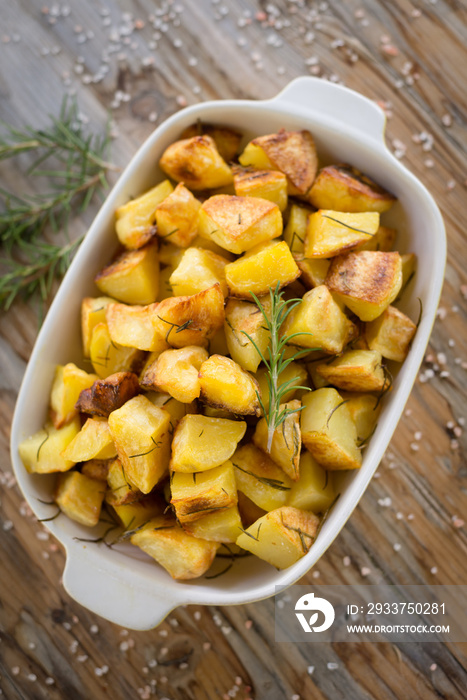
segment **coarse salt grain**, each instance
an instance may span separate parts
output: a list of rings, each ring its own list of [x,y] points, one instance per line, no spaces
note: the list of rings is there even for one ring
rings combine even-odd
[[[378,499],[378,505],[382,506],[383,507],[387,507],[391,506],[392,502],[392,500],[389,496],[387,497]]]
[[[350,556],[347,556],[347,555],[343,557],[343,565],[347,567],[350,566],[351,562],[351,560]]]
[[[399,552],[401,549],[402,545],[399,543],[394,543],[393,547],[394,551]]]
[[[315,667],[311,665],[307,667],[307,671],[309,675],[312,675],[315,669]]]
[[[252,625],[253,625],[253,621],[249,619],[245,621],[244,625],[247,630],[251,629]]]
[[[368,576],[371,572],[371,569],[367,567],[362,567],[361,570],[361,575],[364,577]]]
[[[46,677],[45,682],[46,685],[50,686],[55,684],[55,682],[54,678],[50,677]]]
[[[438,570],[439,569],[435,566],[434,566],[430,569],[430,573],[434,575],[437,574]]]
[[[33,682],[37,681],[37,675],[33,673],[31,673],[27,675],[27,679]]]
[[[339,668],[338,664],[334,662],[328,662],[327,665],[328,670],[335,670]]]
[[[93,634],[98,634],[99,632],[99,628],[96,624],[92,624],[90,628],[90,633]]]
[[[432,671],[432,672],[436,670],[437,669],[437,665],[438,664],[434,663],[430,665],[430,671]]]

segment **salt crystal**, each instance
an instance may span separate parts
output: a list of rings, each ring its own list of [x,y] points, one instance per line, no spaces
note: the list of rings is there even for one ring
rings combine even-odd
[[[422,438],[422,432],[420,431],[416,431],[414,434],[414,438],[416,441],[420,441]]]
[[[307,671],[309,675],[312,675],[315,669],[315,667],[310,665],[310,666],[307,667]]]
[[[390,497],[386,497],[384,498],[378,499],[378,505],[385,507],[387,507],[391,506],[392,502],[392,500]]]
[[[93,634],[98,634],[99,632],[99,628],[96,624],[92,624],[90,628],[90,633]]]
[[[27,675],[28,680],[32,681],[30,682],[35,682],[37,679],[37,675],[33,673],[31,673]]]
[[[371,572],[371,569],[367,567],[362,567],[361,570],[361,575],[364,577],[368,576]]]
[[[393,547],[394,551],[399,552],[401,549],[402,545],[399,543],[394,543]]]
[[[51,677],[46,677],[45,682],[46,685],[50,686],[55,684],[55,680]]]
[[[339,668],[339,666],[337,663],[333,662],[328,662],[327,665],[328,670],[335,670]]]
[[[436,670],[437,669],[437,665],[438,664],[434,663],[430,665],[430,669],[432,672]]]
[[[351,562],[351,558],[347,555],[343,557],[343,565],[347,567],[348,566],[350,566]]]
[[[433,566],[430,570],[431,574],[435,575],[438,571],[438,568],[435,566]]]

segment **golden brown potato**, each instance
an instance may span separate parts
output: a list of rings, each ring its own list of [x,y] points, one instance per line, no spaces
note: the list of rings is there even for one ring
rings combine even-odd
[[[83,354],[85,358],[89,358],[90,352],[90,346],[93,328],[99,323],[106,322],[106,308],[108,304],[116,302],[114,298],[108,297],[99,297],[95,298],[89,297],[83,299],[81,307],[81,327],[83,346]]]
[[[159,494],[152,493],[146,496],[142,495],[141,499],[132,503],[126,503],[120,504],[114,503],[111,507],[126,530],[134,530],[146,524],[150,520],[158,516],[162,516],[167,504]]]
[[[308,218],[312,211],[310,208],[296,204],[292,204],[290,208],[289,214],[286,226],[284,230],[283,237],[293,254],[303,254],[304,250],[304,245],[308,222]]]
[[[226,280],[230,295],[238,298],[251,299],[252,292],[258,296],[267,295],[270,289],[275,289],[279,282],[280,288],[289,284],[299,277],[300,271],[285,241],[271,242],[261,244],[250,250],[243,256],[234,262],[228,264],[225,268]]]
[[[91,527],[98,525],[101,509],[105,493],[105,485],[100,481],[92,479],[76,471],[58,475],[54,500],[63,512],[71,519],[86,526]]]
[[[156,209],[167,197],[173,191],[173,187],[169,181],[165,180],[139,197],[130,201],[116,210],[116,233],[121,243],[128,249],[136,249],[140,248],[150,241],[156,235],[155,218]]]
[[[327,353],[334,354],[341,353],[344,347],[354,335],[356,330],[354,325],[344,314],[326,286],[322,284],[306,293],[299,304],[292,310],[284,324],[282,332],[286,335],[299,334],[292,338],[291,342],[302,347],[317,348]]]
[[[264,511],[270,511],[281,506],[285,505],[288,493],[292,485],[292,481],[268,454],[252,443],[248,443],[238,448],[231,459],[233,465],[235,469],[235,476],[238,490],[250,499],[252,503]]]
[[[325,282],[326,286],[342,300],[348,308],[352,311],[363,321],[371,321],[381,315],[397,296],[401,288],[402,282],[402,269],[401,258],[398,252],[366,251],[348,253],[333,259]]]
[[[217,283],[220,285],[224,296],[227,296],[228,290],[225,278],[225,266],[230,262],[226,258],[211,251],[194,247],[190,247],[185,252],[179,264],[171,274],[170,279],[170,285],[173,291],[177,296],[188,295],[192,295],[205,290]]]
[[[373,211],[382,213],[388,210],[396,200],[396,198],[354,167],[342,164],[327,166],[320,171],[309,194],[309,200],[317,209],[332,209],[345,212],[366,212]]]
[[[233,165],[232,167],[234,178],[235,195],[242,196],[259,197],[270,201],[276,204],[282,212],[286,209],[288,200],[287,187],[287,180],[285,175],[279,171],[267,170],[259,170],[252,168],[245,168]]]
[[[370,349],[380,352],[382,356],[388,359],[400,362],[404,361],[409,351],[410,345],[416,331],[416,325],[412,322],[410,318],[393,306],[388,306],[380,316],[366,325],[365,330],[365,337]]]
[[[100,416],[108,417],[111,412],[119,408],[130,399],[139,393],[139,384],[137,375],[131,372],[117,372],[103,379],[99,379],[94,382],[91,387],[81,391],[76,407],[79,412]]]
[[[261,558],[279,569],[284,569],[295,563],[307,553],[313,544],[316,538],[320,521],[319,517],[312,513],[289,506],[283,506],[266,514],[250,526],[246,531],[241,533],[237,539],[237,545]]]
[[[318,166],[318,161],[316,149],[312,135],[307,130],[297,131],[286,131],[282,129],[277,133],[258,137],[249,143],[239,158],[241,165],[282,171],[287,177],[289,195],[304,195],[308,192],[314,181]]]
[[[118,458],[111,461],[107,473],[107,481],[109,488],[105,496],[106,502],[114,508],[121,505],[127,505],[135,503],[144,498],[144,494],[129,481],[121,462]]]
[[[229,299],[225,309],[225,322],[224,327],[227,346],[227,352],[217,354],[230,354],[233,360],[246,370],[252,372],[256,371],[261,361],[260,355],[254,344],[249,339],[245,333],[249,335],[262,353],[266,353],[270,340],[270,334],[265,325],[264,318],[256,304],[236,299]],[[268,296],[262,300],[263,306],[267,303]]]
[[[278,375],[278,385],[283,385],[289,382],[288,389],[282,396],[283,402],[291,401],[295,396],[300,387],[307,384],[307,372],[303,364],[293,361],[288,364]],[[266,411],[268,410],[270,401],[270,395],[268,381],[268,371],[265,366],[261,366],[255,376],[260,388],[260,393],[263,405]],[[298,348],[294,348],[295,353]]]
[[[131,542],[140,548],[156,560],[160,565],[164,567],[173,578],[179,580],[186,580],[200,577],[208,570],[212,563],[219,545],[218,543],[194,537],[185,532],[172,516],[162,515],[153,519],[146,525],[131,536]]]
[[[80,369],[73,363],[67,363],[65,366],[57,365],[51,391],[50,400],[50,410],[52,422],[56,428],[60,428],[71,420],[77,415],[78,411],[75,405],[80,395],[81,391],[91,386],[96,379],[98,378],[96,374],[90,374]]]
[[[244,370],[233,360],[221,355],[213,355],[201,365],[199,372],[199,379],[201,390],[200,396],[202,401],[213,407],[228,411],[237,415],[254,415],[259,416],[261,412],[260,404],[257,395],[259,386],[254,377]]]
[[[331,362],[320,364],[316,367],[317,373],[330,383],[339,388],[349,391],[381,391],[387,382],[387,378],[382,366],[382,358],[381,353],[373,350],[348,350]]]
[[[186,404],[190,403],[199,397],[201,388],[198,373],[202,365],[208,358],[208,351],[198,346],[187,346],[179,349],[170,349],[163,352],[147,369],[141,378],[141,386],[145,388],[151,388],[161,392],[166,392],[179,402]]]
[[[221,157],[228,163],[236,157],[242,136],[240,132],[228,127],[198,122],[190,126],[185,129],[180,136],[181,139],[187,139],[205,134],[211,137],[214,141]]]
[[[237,505],[243,528],[247,528],[259,518],[263,516],[267,512],[258,506],[247,496],[240,490],[238,492],[238,503]],[[237,536],[238,538],[238,531]]]
[[[293,484],[287,496],[287,505],[297,508],[315,513],[323,513],[331,506],[335,499],[336,495],[333,483],[332,475],[316,462],[309,451],[304,450],[301,455],[299,468],[300,474],[299,480]]]
[[[172,445],[172,455],[170,466],[172,471],[193,473],[208,470],[221,465],[230,459],[236,448],[238,443],[244,435],[247,427],[245,422],[190,414],[181,419],[174,433]]]
[[[201,190],[220,187],[230,184],[233,180],[232,172],[217,150],[214,140],[208,134],[174,142],[164,151],[159,163],[161,169],[177,182],[183,182],[189,188],[193,190]]]
[[[357,444],[363,448],[364,444],[370,439],[374,431],[382,407],[382,403],[376,395],[369,393],[350,392],[340,391],[341,398],[345,401],[357,430]]]
[[[102,380],[112,374],[120,372],[138,372],[144,361],[144,352],[135,348],[122,346],[118,345],[112,341],[107,324],[105,323],[99,323],[94,328],[91,340],[90,353],[90,358],[95,372]]]
[[[80,431],[80,421],[79,416],[75,416],[70,422],[57,429],[50,423],[46,423],[43,428],[27,438],[21,441],[18,447],[19,455],[28,473],[48,474],[54,472],[62,472],[70,470],[76,463],[66,459],[61,455],[67,446]]]
[[[340,212],[327,209],[323,209],[309,215],[304,249],[304,253],[307,258],[329,258],[345,252],[367,241],[375,236],[379,226],[379,214],[375,212],[353,213]]]
[[[367,241],[361,244],[355,249],[356,251],[367,250],[377,250],[385,252],[388,252],[392,250],[396,239],[397,233],[396,229],[395,229],[380,225],[375,235],[368,237]]]
[[[361,452],[357,444],[357,431],[346,403],[334,388],[319,388],[303,397],[302,402],[305,407],[300,414],[302,442],[318,463],[328,470],[343,470],[360,468],[362,461]]]
[[[294,258],[301,272],[300,281],[306,288],[311,289],[324,284],[330,265],[330,260],[315,258],[305,258],[295,253]]]
[[[110,465],[112,461],[111,459],[92,459],[83,463],[80,470],[82,474],[89,477],[99,481],[107,482],[107,478]]]
[[[116,450],[109,429],[106,418],[97,417],[95,418],[88,418],[78,434],[72,440],[62,453],[63,457],[76,463],[86,461],[92,459],[110,459],[116,457]]]
[[[220,286],[218,282],[209,288],[191,296],[170,297],[161,301],[157,310],[157,316],[155,323],[159,336],[165,339],[169,346],[178,348],[190,345],[205,345],[224,324],[224,296]]]
[[[193,521],[181,523],[184,531],[198,538],[221,543],[235,543],[239,533],[243,527],[238,508],[235,504],[233,507],[211,512]]]
[[[212,196],[203,203],[199,213],[198,228],[200,236],[213,241],[223,248],[235,254],[240,254],[258,244],[280,236],[282,232],[282,217],[278,206],[272,202],[255,197],[241,197],[221,194]]]
[[[197,235],[197,224],[198,214],[201,203],[184,185],[183,183],[179,183],[173,192],[167,196],[164,200],[157,208],[155,212],[155,218],[157,225],[157,234],[160,239],[169,241],[174,244],[180,247],[185,248],[189,246]]]
[[[150,304],[156,301],[159,289],[159,267],[157,242],[148,244],[137,250],[128,250],[123,253],[115,260],[100,271],[95,278],[95,282],[99,290],[119,301],[130,304]]]
[[[158,334],[154,323],[157,316],[158,303],[143,306],[112,303],[106,307],[106,320],[110,336],[113,342],[118,345],[151,352],[164,350],[168,347],[166,342]]]
[[[194,521],[209,513],[233,507],[237,502],[237,490],[232,462],[228,461],[218,467],[198,473],[188,474],[190,473],[173,472],[171,476],[171,503],[174,507],[177,519],[182,523]]]

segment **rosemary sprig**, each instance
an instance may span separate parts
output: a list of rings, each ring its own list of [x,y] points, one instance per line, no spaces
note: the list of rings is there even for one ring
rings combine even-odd
[[[267,449],[270,454],[274,432],[286,419],[289,415],[302,410],[302,407],[294,409],[280,408],[284,395],[294,386],[298,389],[310,390],[309,387],[298,386],[294,385],[299,377],[292,378],[285,382],[279,384],[279,375],[289,364],[304,354],[321,348],[307,348],[299,351],[285,359],[286,346],[295,336],[312,335],[312,333],[294,333],[290,335],[281,335],[281,328],[291,311],[303,300],[299,299],[283,300],[283,294],[280,290],[280,281],[275,288],[269,287],[270,299],[270,313],[268,314],[258,298],[254,293],[250,292],[264,318],[265,325],[270,334],[270,343],[268,347],[268,358],[262,352],[252,337],[247,332],[242,331],[253,345],[267,369],[267,379],[270,399],[267,411],[258,391],[256,392],[263,414],[268,426],[268,434]]]
[[[107,187],[106,172],[114,167],[105,160],[110,140],[109,130],[102,136],[85,133],[76,100],[65,97],[58,117],[52,119],[49,127],[40,130],[29,126],[18,128],[0,121],[0,161],[22,156],[29,158],[31,164],[25,174],[32,184],[32,189],[37,190],[36,181],[47,181],[47,191],[42,188],[34,194],[15,194],[0,188],[0,243],[5,252],[0,258],[2,277],[0,281],[0,306],[6,311],[17,297],[27,298],[36,293],[45,301],[50,293],[53,280],[63,275],[82,239],[67,242],[63,245],[53,244],[44,238],[45,234],[62,232],[66,235],[70,220],[87,209],[95,194]]]

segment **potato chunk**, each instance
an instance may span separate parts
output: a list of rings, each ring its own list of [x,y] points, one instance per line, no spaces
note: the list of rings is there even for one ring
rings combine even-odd
[[[351,310],[363,321],[371,321],[378,317],[396,298],[401,288],[402,282],[402,268],[400,255],[396,252],[368,251],[361,251],[334,258],[331,264],[325,283],[345,304]]]
[[[139,489],[132,485],[128,479],[120,459],[115,459],[110,462],[107,477],[107,481],[109,488],[106,494],[106,502],[113,507],[121,505],[131,504],[139,501],[144,498],[144,494]]]
[[[192,137],[206,134],[214,140],[218,151],[222,158],[228,163],[236,157],[242,136],[240,132],[225,126],[216,125],[197,122],[184,130],[181,135],[182,139],[192,138]]]
[[[258,506],[240,490],[238,492],[238,508],[243,528],[248,527],[258,519],[264,515],[266,511]]]
[[[272,202],[255,197],[242,197],[221,194],[212,196],[203,203],[199,213],[198,229],[200,236],[211,240],[232,253],[239,254],[258,244],[280,236],[282,232],[282,217],[278,206]]]
[[[197,224],[198,214],[201,203],[184,185],[183,183],[179,183],[173,192],[167,196],[164,200],[157,208],[155,214],[155,219],[157,223],[157,234],[159,238],[170,241],[172,243],[183,248],[187,248],[197,236]]]
[[[156,235],[156,209],[173,191],[173,187],[169,181],[165,180],[140,196],[119,207],[116,211],[116,233],[121,243],[128,249],[139,249],[151,240]]]
[[[403,362],[407,356],[410,346],[412,340],[416,331],[416,325],[403,313],[393,306],[388,306],[380,316],[366,325],[365,330],[365,337],[370,349],[380,352],[383,357],[399,362]]]
[[[261,418],[257,425],[253,438],[254,444],[265,452],[269,453],[274,462],[279,465],[289,478],[296,482],[299,478],[299,469],[301,446],[301,441],[300,422],[299,415],[301,404],[300,400],[294,400],[288,403],[281,404],[279,408],[280,413],[284,410],[294,411],[288,415],[280,426],[274,431],[272,440],[271,451],[268,450],[268,425],[265,418]]]
[[[356,393],[340,391],[343,400],[345,400],[351,416],[357,430],[357,443],[362,449],[373,433],[382,407],[381,401],[373,394],[356,392]]]
[[[310,289],[324,284],[330,265],[330,260],[317,258],[306,258],[296,255],[294,257],[301,272],[300,282],[307,288]]]
[[[310,202],[318,209],[331,209],[344,212],[367,212],[372,211],[382,213],[388,210],[396,200],[396,198],[354,167],[342,164],[343,165],[331,165],[323,168],[316,177],[309,195]]]
[[[62,512],[66,514],[69,518],[83,525],[90,527],[97,525],[100,516],[101,508],[105,493],[105,486],[102,482],[90,478],[76,471],[59,475],[55,495],[55,501]]]
[[[107,482],[108,471],[112,460],[110,459],[93,459],[86,461],[82,464],[80,469],[81,473],[93,479],[100,481]]]
[[[68,445],[78,433],[80,429],[80,419],[76,415],[70,422],[57,429],[51,423],[47,423],[43,428],[31,436],[21,441],[18,447],[19,455],[26,469],[30,473],[46,474],[53,472],[62,472],[67,471],[73,467],[75,463],[64,458],[62,454]]]
[[[159,288],[159,266],[157,248],[157,243],[150,243],[137,250],[130,250],[123,253],[113,262],[103,268],[95,278],[95,283],[101,292],[122,302],[130,304],[150,304],[156,301]]]
[[[302,206],[293,203],[290,209],[288,221],[284,231],[283,238],[290,248],[292,253],[303,254],[304,250],[304,245],[309,217],[311,210],[303,206]]]
[[[238,415],[254,415],[259,416],[261,411],[257,394],[259,387],[254,377],[244,370],[233,360],[221,355],[213,355],[200,366],[199,375],[201,391],[200,397],[202,401],[215,408],[219,408]]]
[[[279,171],[267,170],[258,170],[251,168],[245,168],[238,166],[233,166],[235,194],[241,196],[259,197],[270,201],[276,204],[282,212],[286,209],[288,200],[287,187],[287,180],[285,175]]]
[[[349,391],[382,391],[387,381],[382,365],[382,357],[380,352],[369,350],[348,350],[331,362],[319,364],[316,368],[317,373],[329,382],[339,388]]]
[[[202,472],[221,465],[227,461],[235,451],[237,444],[245,434],[246,428],[246,423],[242,421],[236,421],[225,419],[208,417],[201,415],[186,415],[179,423],[175,431],[172,444],[172,456],[170,465],[171,471],[184,472]]]
[[[330,354],[337,354],[341,352],[346,344],[353,336],[356,330],[353,324],[344,314],[326,286],[321,285],[305,293],[300,303],[291,311],[283,327],[283,334],[291,336],[296,334],[291,341],[295,345],[303,347],[318,348]]]
[[[225,322],[224,327],[228,350],[233,360],[246,370],[252,372],[256,371],[261,361],[260,355],[254,344],[245,334],[249,335],[261,352],[265,354],[270,341],[270,334],[265,325],[263,316],[256,304],[241,300],[229,299],[225,309]]]
[[[220,286],[217,282],[210,288],[191,296],[170,297],[160,302],[157,312],[156,327],[161,338],[165,339],[169,346],[178,348],[190,345],[206,345],[208,340],[224,325],[224,297]]]
[[[377,250],[385,252],[391,251],[394,245],[396,239],[397,233],[395,229],[380,225],[375,235],[368,237],[368,240],[357,247],[355,251],[368,250]]]
[[[284,569],[294,564],[308,552],[314,542],[317,535],[320,519],[314,514],[292,507],[284,506],[266,514],[254,523],[237,538],[237,545],[261,558],[279,569]]]
[[[231,459],[233,465],[235,469],[235,477],[238,490],[250,499],[257,506],[266,511],[270,511],[281,506],[285,505],[288,493],[292,486],[292,481],[274,461],[271,457],[251,442],[237,449]]]
[[[193,521],[183,522],[182,526],[185,531],[195,537],[210,541],[222,543],[235,543],[239,533],[243,527],[238,508],[235,504],[232,507],[210,513]]]
[[[162,516],[166,505],[165,501],[158,494],[149,494],[136,502],[117,505],[118,504],[111,505],[114,511],[126,530],[134,530],[145,524],[150,520],[158,516]]]
[[[271,288],[275,289],[279,282],[281,288],[291,283],[301,274],[286,242],[282,241],[268,245],[256,248],[248,254],[227,265],[225,271],[227,284],[231,295],[240,298],[251,299],[251,291],[258,296],[267,294]]]
[[[171,504],[174,506],[177,518],[181,523],[193,521],[211,512],[233,507],[237,502],[237,491],[233,465],[229,460],[216,468],[193,474],[178,472],[173,472],[171,478]]]
[[[229,262],[227,259],[211,251],[193,247],[189,247],[185,252],[178,266],[172,273],[169,280],[171,287],[177,295],[192,295],[205,290],[217,283],[220,285],[224,296],[227,296],[227,284],[225,278],[225,267]]]
[[[130,482],[144,493],[149,493],[167,472],[170,455],[170,414],[162,409],[155,406],[145,397],[140,395],[129,400],[122,407],[111,413],[108,420],[111,433],[126,475]]]
[[[57,365],[50,398],[51,416],[56,429],[60,427],[71,420],[79,412],[75,405],[80,395],[81,391],[91,386],[96,379],[98,379],[97,374],[90,374],[80,369],[73,362],[66,365]]]
[[[366,242],[377,234],[379,223],[379,214],[375,212],[355,213],[347,213],[324,209],[309,215],[304,251],[305,256],[309,258],[327,258],[335,256]]]
[[[287,496],[287,505],[290,506],[315,513],[324,513],[332,504],[336,496],[332,481],[332,475],[316,462],[309,451],[304,451],[301,456],[300,461],[300,478],[292,487]]]
[[[164,409],[171,415],[171,430],[173,430],[185,415],[198,413],[197,402],[195,401],[191,403],[183,403],[177,400],[169,394],[150,391],[145,396],[156,406]]]
[[[81,325],[83,348],[83,353],[84,357],[88,358],[90,354],[90,346],[93,328],[98,324],[106,322],[106,308],[108,304],[116,302],[114,298],[104,296],[95,298],[87,297],[83,299],[81,307]]]
[[[174,518],[168,515],[153,518],[147,525],[131,536],[131,542],[144,551],[159,563],[175,580],[187,580],[202,576],[210,567],[220,544],[194,537],[185,532],[176,522]]]
[[[259,168],[278,170],[286,175],[288,183],[288,194],[293,195],[305,195],[312,185],[315,178],[318,166],[318,161],[316,149],[313,138],[310,132],[306,130],[298,131],[288,131],[281,129],[278,133],[261,136],[254,139],[245,149],[239,158],[239,162],[244,166],[250,165]]]
[[[106,417],[113,411],[119,408],[130,399],[134,396],[139,393],[139,384],[137,375],[131,372],[118,372],[108,376],[104,379],[98,379],[93,383],[91,387],[81,391],[76,406],[77,410],[83,413]]]
[[[161,169],[177,182],[184,182],[186,186],[192,190],[201,190],[220,187],[230,184],[233,180],[232,172],[217,150],[214,140],[209,135],[202,135],[174,142],[165,150],[159,162]]]
[[[305,407],[301,413],[301,433],[303,443],[318,463],[326,469],[333,470],[351,469],[360,468],[362,461],[361,452],[357,445],[357,431],[347,406],[338,392],[332,388],[321,388],[307,394],[302,401]]]
[[[181,403],[190,403],[200,396],[200,384],[198,373],[203,363],[208,357],[208,353],[205,349],[198,346],[187,346],[180,349],[165,350],[145,372],[141,380],[141,385],[146,388],[152,388],[156,390],[168,393]]]
[[[116,457],[116,451],[108,425],[107,421],[103,418],[89,418],[79,432],[73,439],[66,448],[63,453],[63,457],[76,463],[94,459],[110,459]]]
[[[126,347],[117,344],[112,341],[107,324],[105,323],[99,323],[94,328],[91,341],[90,352],[90,359],[96,374],[102,379],[119,372],[131,372],[138,369],[143,362],[144,353],[136,348]]]
[[[157,317],[158,303],[143,306],[137,305],[129,305],[118,303],[112,303],[107,306],[106,313],[106,320],[110,336],[113,342],[118,345],[151,352],[165,350],[168,346],[164,339],[160,337],[155,326]]]

